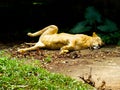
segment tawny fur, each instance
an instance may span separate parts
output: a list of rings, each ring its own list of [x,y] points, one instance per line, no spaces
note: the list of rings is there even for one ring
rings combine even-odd
[[[90,36],[82,34],[74,34],[76,35],[65,33],[59,33],[58,35],[58,27],[54,25],[49,25],[51,26],[48,26],[39,31],[38,31],[34,33],[28,33],[28,36],[33,37],[40,36],[39,40],[38,41],[34,46],[27,48],[22,49],[18,49],[18,52],[22,53],[28,51],[35,50],[39,48],[57,49],[58,49],[62,50],[60,52],[60,54],[66,53],[72,50],[78,50],[88,48],[90,48],[94,46],[99,46],[103,45],[103,43],[100,37],[99,37],[94,31],[92,36]]]

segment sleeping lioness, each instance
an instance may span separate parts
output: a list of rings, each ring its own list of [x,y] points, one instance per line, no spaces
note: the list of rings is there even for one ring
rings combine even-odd
[[[18,52],[22,53],[27,51],[34,50],[38,49],[39,48],[57,49],[60,49],[60,54],[63,54],[68,52],[72,50],[78,50],[88,48],[98,49],[99,48],[103,45],[103,43],[100,37],[99,37],[94,31],[92,36],[90,36],[82,34],[74,34],[76,35],[65,33],[59,33],[58,35],[58,27],[54,25],[49,25],[51,26],[48,26],[39,31],[38,31],[34,33],[28,33],[27,35],[31,37],[40,36],[40,37],[37,43],[35,43],[35,45],[31,47],[22,49],[18,49]]]

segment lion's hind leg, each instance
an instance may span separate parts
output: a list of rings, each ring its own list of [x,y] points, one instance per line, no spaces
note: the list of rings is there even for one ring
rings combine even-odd
[[[41,42],[40,41],[35,44],[35,45],[28,48],[18,49],[18,52],[23,53],[27,51],[37,50],[39,48],[44,48],[46,46]]]
[[[50,35],[59,33],[58,32],[58,27],[54,25],[49,25],[51,26],[46,27],[46,31],[43,33],[41,37],[45,35]]]
[[[41,30],[38,31],[34,33],[29,33],[31,32],[27,33],[28,36],[33,37],[40,36],[41,35],[45,35],[54,34],[58,32],[58,27],[54,25],[50,25],[46,27]]]

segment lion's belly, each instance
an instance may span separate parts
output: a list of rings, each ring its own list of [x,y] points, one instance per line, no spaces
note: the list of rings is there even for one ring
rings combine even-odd
[[[59,49],[65,45],[61,44],[57,44],[54,43],[50,44],[46,44],[46,48],[51,49]]]
[[[49,36],[45,36],[40,39],[41,41],[45,46],[45,48],[52,49],[59,49],[63,46],[67,44],[67,42],[62,39],[63,38],[57,37],[52,36],[52,37],[48,35]]]

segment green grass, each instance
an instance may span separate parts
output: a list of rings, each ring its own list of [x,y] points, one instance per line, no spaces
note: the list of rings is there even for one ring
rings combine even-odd
[[[28,63],[24,60],[20,60],[16,58],[10,58],[10,57],[6,55],[5,57],[3,54],[5,52],[0,52],[0,90],[92,90],[94,89],[90,86],[86,84],[84,84],[73,79],[72,79],[69,77],[62,75],[48,72],[48,71],[40,67],[40,66],[37,61],[31,61],[31,63]]]

